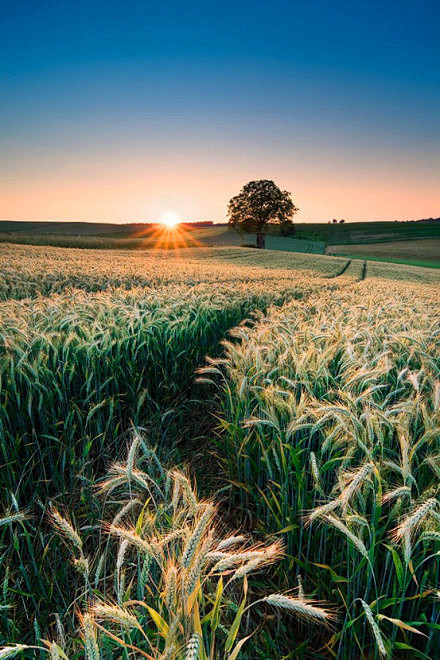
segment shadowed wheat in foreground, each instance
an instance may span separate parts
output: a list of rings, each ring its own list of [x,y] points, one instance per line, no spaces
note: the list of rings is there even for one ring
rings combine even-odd
[[[110,522],[103,524],[104,539],[99,554],[92,560],[74,524],[67,515],[53,508],[49,515],[52,524],[65,541],[71,556],[72,568],[82,577],[77,592],[72,598],[72,607],[78,608],[77,617],[81,640],[65,634],[60,620],[56,641],[41,640],[41,646],[13,645],[0,648],[0,658],[12,657],[24,651],[44,650],[54,659],[62,659],[83,649],[88,660],[109,657],[118,649],[124,648],[140,656],[151,659],[238,658],[240,651],[259,626],[261,611],[268,607],[284,611],[308,623],[327,626],[336,618],[333,610],[305,597],[301,586],[297,598],[281,592],[249,599],[248,576],[280,559],[283,549],[280,542],[251,545],[242,534],[222,535],[216,506],[212,501],[199,499],[188,477],[179,471],[166,471],[139,435],[135,432],[126,463],[113,465],[107,478],[100,483],[99,490],[106,499]]]

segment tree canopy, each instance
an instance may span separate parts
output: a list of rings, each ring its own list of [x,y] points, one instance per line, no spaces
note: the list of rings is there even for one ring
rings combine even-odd
[[[298,209],[294,204],[291,197],[291,193],[281,190],[272,180],[260,180],[247,183],[238,194],[231,199],[228,205],[228,224],[240,233],[257,233],[257,247],[265,248],[265,236],[267,229],[267,225],[272,224],[282,225],[285,229],[287,224],[292,224],[292,219]]]

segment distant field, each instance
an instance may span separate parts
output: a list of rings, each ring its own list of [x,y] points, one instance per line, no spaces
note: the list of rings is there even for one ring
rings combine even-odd
[[[28,229],[21,231],[8,231],[0,232],[0,243],[14,243],[34,245],[47,245],[57,247],[93,248],[102,249],[131,249],[140,250],[154,248],[171,249],[197,247],[234,246],[250,246],[255,245],[255,236],[247,234],[243,236],[231,231],[223,225],[209,227],[179,228],[174,231],[151,229],[130,233],[121,231],[115,232],[110,232],[110,225],[105,225],[105,231],[100,235],[94,234],[89,227],[82,233],[83,226],[77,234],[67,232],[73,227],[61,227],[65,232],[55,234],[47,233],[47,227],[41,228],[41,234]],[[317,254],[323,254],[325,247],[325,243],[321,241],[269,235],[266,243],[268,249]],[[93,224],[93,229],[97,231],[97,224]]]
[[[297,238],[312,237],[325,241],[329,245],[376,243],[381,242],[402,241],[425,238],[440,238],[440,221],[426,221],[422,222],[366,222],[338,224],[297,224]]]
[[[331,249],[332,254],[339,255],[345,255],[355,258],[363,258],[376,260],[392,261],[396,263],[407,263],[412,265],[428,267],[440,267],[440,238],[432,238],[430,239],[419,239],[408,241],[399,241],[375,243],[352,245],[334,245]]]
[[[32,233],[42,235],[48,234],[67,235],[90,235],[113,234],[120,232],[122,227],[127,227],[130,225],[122,225],[111,223],[77,222],[65,222],[23,221],[0,221],[0,232],[22,233],[28,234]]]
[[[353,258],[377,260],[433,268],[440,267],[440,222],[434,221],[415,222],[373,222],[336,224],[320,223],[296,223],[294,236],[284,237],[276,235],[277,229],[270,227],[266,242],[267,250],[321,255],[325,253]],[[0,221],[0,243],[13,243],[59,247],[122,250],[145,250],[156,248],[171,250],[187,248],[214,247],[254,247],[256,242],[255,235],[247,234],[242,236],[230,230],[226,224],[209,226],[181,225],[171,231],[159,225],[145,224],[80,223],[68,222],[18,222]]]
[[[310,241],[318,241],[331,245],[386,242],[401,240],[410,240],[414,238],[440,238],[440,219],[412,222],[350,222],[334,224],[326,222],[318,223],[295,223],[295,238]],[[0,221],[0,234],[6,233],[27,235],[64,236],[71,236],[82,237],[87,236],[121,238],[130,239],[142,237],[150,237],[155,231],[155,227],[150,224],[125,224],[82,222],[34,222]],[[209,227],[194,227],[186,230],[196,233],[200,232],[203,237],[211,236],[213,240],[232,241],[234,245],[246,241],[234,234],[229,234],[227,226],[223,224]]]

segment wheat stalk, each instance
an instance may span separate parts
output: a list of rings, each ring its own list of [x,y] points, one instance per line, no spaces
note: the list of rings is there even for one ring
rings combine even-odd
[[[74,547],[82,553],[83,548],[83,544],[81,539],[69,520],[61,515],[55,508],[52,508],[49,515],[52,523],[54,527],[56,527],[62,535],[71,542]]]
[[[231,536],[219,542],[216,548],[216,551],[221,551],[226,549],[234,545],[240,544],[245,542],[245,540],[246,540],[244,535],[237,535],[235,536]]]
[[[274,607],[288,610],[300,618],[302,618],[317,623],[328,625],[334,618],[334,614],[328,609],[322,608],[312,603],[314,602],[298,598],[294,598],[284,594],[273,594],[263,598],[261,602],[265,602]]]
[[[208,504],[196,525],[194,530],[187,542],[184,551],[182,558],[182,565],[186,568],[189,566],[195,554],[199,544],[213,515],[214,511],[214,505]]]
[[[356,548],[365,558],[369,559],[368,552],[363,541],[352,532],[346,527],[343,522],[334,516],[327,515],[323,517],[327,523],[331,525],[343,533],[346,537]]]
[[[23,644],[18,644],[11,646],[6,646],[0,647],[0,660],[6,660],[15,657],[20,654],[25,650],[30,649],[35,647],[30,646]]]
[[[125,628],[130,629],[136,628],[137,629],[142,630],[141,626],[136,617],[126,609],[115,604],[113,605],[100,601],[96,601],[90,610],[91,620],[97,620],[115,623]]]
[[[96,629],[92,615],[88,612],[83,614],[79,612],[79,618],[82,631],[82,635],[84,643],[84,647],[86,660],[100,660],[100,653],[97,641]]]
[[[423,502],[414,510],[412,514],[408,516],[392,531],[391,535],[394,541],[400,541],[407,534],[412,535],[431,511],[438,505],[438,500],[435,498],[429,498]]]
[[[146,554],[154,554],[152,545],[146,541],[138,534],[134,528],[123,527],[111,524],[103,528],[108,532],[108,533],[118,537],[123,541],[127,541],[127,543],[132,545],[139,549],[142,552]]]
[[[187,645],[185,657],[185,660],[197,660],[201,643],[201,639],[199,633],[194,633],[191,637]]]
[[[378,651],[383,657],[387,657],[387,652],[385,648],[380,630],[378,625],[375,620],[373,613],[369,605],[361,599],[360,600],[363,608],[365,612],[366,617],[371,627],[374,637],[376,641]]]
[[[12,513],[0,518],[0,527],[4,525],[10,524],[16,522],[25,520],[27,516],[24,512],[15,512],[17,513]]]

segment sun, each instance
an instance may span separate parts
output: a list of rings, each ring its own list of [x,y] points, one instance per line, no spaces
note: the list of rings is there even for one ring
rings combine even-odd
[[[162,224],[169,228],[173,228],[177,226],[179,224],[180,220],[179,216],[174,212],[172,211],[168,211],[161,216],[160,223]]]

